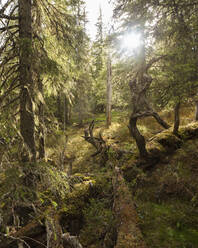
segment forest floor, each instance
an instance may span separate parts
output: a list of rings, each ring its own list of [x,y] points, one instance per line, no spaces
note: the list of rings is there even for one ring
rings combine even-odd
[[[110,128],[106,130],[105,123],[105,114],[98,114],[94,116],[95,124],[94,134],[97,136],[101,130],[104,139],[108,144],[117,148],[129,151],[128,156],[121,160],[124,176],[130,191],[132,199],[135,201],[139,218],[139,226],[149,248],[198,248],[198,194],[197,196],[198,188],[197,180],[198,172],[197,166],[198,150],[198,140],[188,141],[173,153],[165,156],[163,161],[159,162],[154,169],[146,171],[135,165],[138,153],[134,142],[130,135],[127,127],[129,115],[127,112],[112,112],[112,124]],[[92,117],[85,121],[84,127],[80,128],[74,125],[67,128],[66,133],[69,137],[66,153],[69,157],[75,154],[75,159],[73,163],[73,173],[81,174],[95,177],[96,181],[104,179],[105,183],[103,182],[102,194],[92,199],[89,204],[84,210],[85,225],[81,230],[79,234],[82,242],[85,246],[90,248],[113,247],[112,243],[104,244],[106,229],[114,225],[112,214],[109,210],[109,206],[108,201],[112,201],[109,191],[110,184],[106,182],[112,179],[112,175],[108,168],[101,168],[97,159],[90,156],[95,152],[93,147],[83,139],[84,131],[92,120]],[[140,130],[145,137],[149,147],[149,141],[163,130],[153,118],[149,118],[139,121],[138,125]],[[53,144],[48,149],[49,154],[55,160],[60,152],[64,142],[62,133],[58,133],[54,140],[49,140],[48,144]],[[194,111],[193,107],[181,108],[181,126],[186,126],[194,121]],[[172,126],[174,117],[173,112],[167,111],[159,114]],[[56,151],[53,146],[56,139],[59,142],[58,147],[56,141]],[[123,245],[124,248],[134,247],[127,245]],[[54,152],[50,154],[50,149]]]
[[[90,157],[95,151],[92,145],[86,142],[83,137],[84,131],[94,119],[95,123],[94,133],[96,136],[101,132],[104,139],[108,145],[112,145],[121,149],[129,150],[133,155],[138,153],[134,140],[130,135],[128,127],[129,113],[125,112],[112,111],[112,124],[109,129],[106,128],[105,119],[105,113],[93,115],[93,117],[85,120],[83,127],[79,128],[79,127],[74,121],[74,124],[67,127],[65,132],[58,130],[53,133],[53,135],[50,134],[47,139],[47,147],[46,151],[47,153],[47,157],[53,160],[58,164],[59,162],[60,155],[64,147],[66,145],[66,154],[69,157],[75,155],[75,159],[73,165],[74,172],[89,173],[93,170],[93,163],[94,159]],[[138,127],[140,131],[144,136],[147,142],[156,134],[160,133],[164,129],[151,117],[143,119],[138,122]],[[194,106],[189,106],[186,108],[181,108],[181,118],[180,125],[186,125],[190,123],[194,120]],[[173,125],[174,119],[174,112],[166,110],[168,111],[161,112],[160,116],[164,119],[171,125]],[[65,138],[66,134],[68,137],[68,141],[67,145],[65,143]]]
[[[48,134],[46,142],[46,149],[48,161],[29,166],[29,164],[22,166],[16,162],[0,172],[1,181],[0,188],[0,216],[3,220],[0,230],[0,248],[15,248],[18,241],[24,240],[32,248],[38,248],[46,246],[47,242],[57,243],[57,237],[60,237],[60,230],[78,238],[83,247],[90,248],[141,248],[145,247],[154,248],[198,248],[198,169],[197,165],[198,153],[198,122],[193,122],[194,116],[193,106],[181,109],[181,124],[180,131],[181,137],[177,137],[172,134],[172,128],[163,131],[153,118],[142,119],[138,124],[139,128],[147,140],[147,148],[155,152],[152,160],[145,163],[138,159],[138,153],[134,142],[129,133],[128,126],[129,113],[125,112],[112,112],[112,126],[107,130],[105,126],[105,114],[98,114],[86,120],[82,128],[75,124],[68,126],[64,132],[59,129],[54,130]],[[93,119],[95,120],[94,137],[101,132],[106,143],[115,149],[109,150],[109,160],[104,167],[100,165],[99,155],[95,157],[90,156],[95,152],[95,148],[83,139],[84,131]],[[159,114],[170,124],[173,124],[173,114],[170,110]],[[126,153],[119,160],[115,157],[115,150],[123,149]],[[72,176],[68,177],[67,172],[72,159]],[[49,233],[45,233],[51,228],[55,232],[50,241]],[[56,221],[60,219],[60,225]],[[53,247],[63,247],[58,245]]]

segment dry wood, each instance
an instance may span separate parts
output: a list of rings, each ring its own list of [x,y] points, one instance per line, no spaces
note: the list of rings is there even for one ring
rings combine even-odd
[[[104,166],[108,160],[108,153],[109,147],[106,143],[102,136],[101,132],[99,133],[99,137],[94,137],[93,133],[94,125],[94,119],[90,124],[88,128],[84,130],[84,135],[83,137],[86,141],[94,146],[96,150],[96,152],[90,156],[94,157],[100,154],[101,158],[100,164]]]
[[[68,248],[68,246],[72,248],[83,248],[78,239],[76,236],[72,236],[68,233],[64,233],[63,235],[62,233],[63,244],[64,248]]]

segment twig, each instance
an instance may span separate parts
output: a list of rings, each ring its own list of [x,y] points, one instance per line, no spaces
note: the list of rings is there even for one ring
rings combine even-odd
[[[4,236],[4,237],[19,241],[26,245],[28,248],[32,248],[28,245],[28,243],[22,239],[18,237],[16,237],[9,235],[1,233],[0,234],[0,235]]]

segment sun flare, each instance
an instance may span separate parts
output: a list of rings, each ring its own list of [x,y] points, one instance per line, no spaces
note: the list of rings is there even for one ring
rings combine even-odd
[[[122,47],[127,50],[131,50],[133,51],[137,49],[141,44],[141,35],[139,33],[133,32],[131,33],[129,33],[124,36],[123,37],[122,43]]]

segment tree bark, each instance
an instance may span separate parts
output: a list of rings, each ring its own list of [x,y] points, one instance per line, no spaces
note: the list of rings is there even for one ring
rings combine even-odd
[[[146,149],[146,143],[144,138],[145,137],[141,135],[137,127],[137,118],[134,118],[133,115],[131,115],[129,123],[129,129],[132,136],[135,139],[140,155],[141,158],[146,158],[148,157],[148,153]]]
[[[198,121],[198,101],[196,101],[195,104],[195,121]]]
[[[32,0],[19,0],[19,39],[20,37],[19,48],[20,53],[19,60],[20,86],[20,131],[25,145],[25,149],[26,149],[29,155],[29,161],[36,161],[35,133],[35,125],[34,118],[33,103],[34,85],[32,75],[32,18],[31,14],[32,6]]]
[[[107,96],[106,113],[106,125],[108,129],[111,124],[111,116],[112,100],[112,72],[111,61],[110,54],[108,54],[107,65]]]
[[[173,134],[177,135],[178,133],[178,131],[180,123],[180,116],[179,112],[180,110],[180,102],[177,102],[174,109],[174,123]]]

